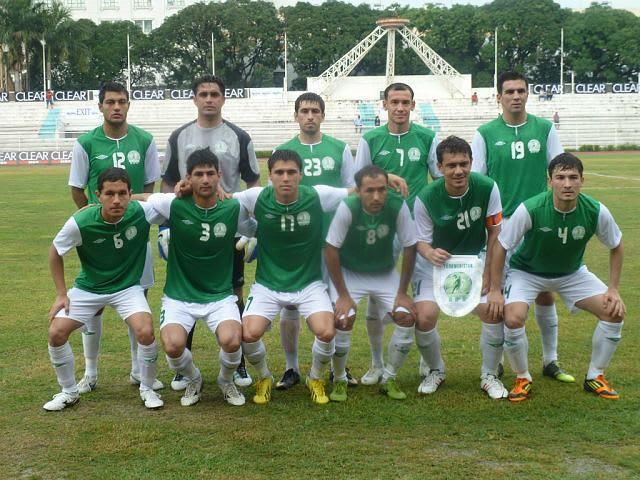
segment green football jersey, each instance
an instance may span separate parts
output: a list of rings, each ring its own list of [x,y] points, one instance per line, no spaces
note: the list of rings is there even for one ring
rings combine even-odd
[[[568,275],[578,270],[583,263],[583,257],[586,246],[589,240],[597,231],[600,208],[600,203],[594,199],[584,194],[579,195],[576,208],[572,212],[564,213],[555,210],[553,203],[553,191],[548,191],[535,196],[523,203],[531,219],[531,228],[525,233],[523,241],[510,260],[510,267],[543,277],[553,278]]]
[[[347,150],[349,154],[345,155],[346,143],[323,133],[321,142],[314,144],[302,144],[297,135],[287,142],[275,148],[275,150],[291,150],[296,152],[302,160],[302,171],[303,175],[300,184],[309,186],[324,185],[335,187],[351,187],[355,185],[354,179],[355,167],[351,153]],[[322,235],[324,239],[335,212],[325,212]]]
[[[256,237],[258,241],[259,249],[257,260],[256,282],[274,291],[287,292],[300,291],[313,282],[321,279],[321,255],[324,240],[322,236],[323,220],[323,210],[317,191],[312,187],[300,185],[298,199],[293,203],[284,205],[277,202],[273,186],[265,187],[260,193],[255,205],[254,214],[258,223]]]
[[[145,163],[148,150],[153,141],[152,135],[144,130],[129,124],[126,136],[120,139],[112,139],[106,136],[102,126],[100,126],[78,138],[78,143],[84,152],[88,166],[87,196],[90,203],[98,203],[95,193],[97,189],[97,179],[104,170],[114,167],[124,168],[128,172],[131,182],[132,193],[143,193],[145,182]],[[73,180],[73,171],[70,179]],[[76,180],[81,183],[81,179]]]
[[[218,301],[232,294],[232,282],[233,260],[235,249],[235,235],[237,231],[240,208],[239,202],[235,199],[219,200],[213,208],[205,209],[196,205],[192,196],[175,199],[171,202],[169,224],[171,231],[167,269],[167,274],[164,292],[170,298],[186,302],[203,303]]]
[[[302,170],[303,176],[300,184],[309,186],[322,185],[337,187],[350,187],[353,183],[353,177],[348,183],[344,181],[342,176],[344,156],[346,143],[323,133],[321,142],[314,144],[303,144],[299,139],[297,135],[287,142],[275,148],[275,150],[291,150],[296,152],[302,160]],[[353,168],[350,167],[351,175],[353,175]]]
[[[81,270],[74,283],[77,288],[97,294],[111,294],[139,284],[145,263],[150,225],[139,202],[130,201],[123,218],[116,224],[106,223],[101,215],[101,205],[94,205],[77,212],[73,216],[81,234],[82,244],[76,247],[81,263]]]
[[[409,190],[409,195],[407,199],[407,204],[412,212],[415,197],[418,193],[428,182],[429,164],[429,156],[436,134],[430,129],[419,125],[412,122],[408,132],[400,135],[390,133],[386,124],[366,133],[362,138],[368,145],[371,163],[380,167],[389,173],[402,177],[407,183]],[[358,159],[357,169],[363,168],[362,159]]]
[[[547,120],[528,114],[526,123],[517,127],[507,125],[501,116],[479,128],[478,133],[483,137],[486,150],[486,172],[488,176],[495,180],[500,190],[503,204],[503,212],[505,217],[510,217],[520,203],[531,197],[547,190],[547,142],[552,124]]]
[[[341,265],[351,271],[368,273],[389,271],[395,264],[393,253],[393,243],[396,231],[398,217],[404,201],[399,195],[389,192],[385,205],[380,213],[373,215],[366,212],[362,207],[360,196],[351,196],[344,200],[351,213],[352,222],[339,252]]]
[[[464,196],[453,198],[446,192],[444,178],[440,178],[427,186],[419,193],[418,197],[426,209],[433,224],[433,239],[430,245],[434,248],[441,248],[454,255],[477,255],[486,247],[486,218],[488,214],[489,203],[495,183],[492,179],[471,171],[469,178],[469,188]]]

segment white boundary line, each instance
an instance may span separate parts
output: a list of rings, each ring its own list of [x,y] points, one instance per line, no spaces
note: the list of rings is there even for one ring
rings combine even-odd
[[[616,176],[597,173],[591,172],[585,172],[585,175],[590,175],[609,178],[627,180],[631,180],[640,181],[640,178],[634,177],[630,177]]]

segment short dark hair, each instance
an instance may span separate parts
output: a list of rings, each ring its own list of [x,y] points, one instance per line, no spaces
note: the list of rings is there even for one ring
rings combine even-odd
[[[225,92],[225,86],[221,78],[217,76],[209,74],[206,74],[195,79],[192,83],[192,91],[195,96],[200,85],[204,83],[213,83],[217,84],[223,96],[224,96]]]
[[[580,159],[571,153],[566,152],[558,155],[552,159],[548,166],[548,175],[550,179],[555,169],[559,168],[561,170],[570,170],[574,169],[578,171],[581,177],[583,175],[583,171],[584,167]]]
[[[219,169],[219,160],[217,156],[208,147],[202,149],[196,150],[190,154],[187,160],[186,165],[187,174],[191,174],[195,167],[200,166],[213,166],[217,172]]]
[[[407,84],[398,82],[397,83],[393,83],[386,87],[384,91],[384,99],[387,100],[389,92],[392,91],[409,91],[411,94],[411,98],[413,101],[414,97],[414,93],[413,89]]]
[[[528,82],[524,75],[518,72],[512,71],[502,72],[498,77],[497,82],[497,90],[498,94],[502,94],[503,86],[504,82],[509,81],[517,80],[521,80],[525,82],[525,85],[528,89]]]
[[[271,155],[268,160],[268,169],[270,173],[271,171],[277,161],[292,161],[296,163],[299,170],[302,170],[302,161],[299,155],[295,151],[291,150],[276,150]]]
[[[103,83],[100,87],[99,92],[99,103],[102,104],[106,95],[106,92],[113,92],[124,93],[126,96],[128,102],[129,100],[129,93],[126,87],[122,84],[118,82],[112,81]]]
[[[103,184],[106,182],[113,182],[122,181],[127,184],[128,190],[131,190],[131,183],[129,175],[127,171],[122,168],[112,167],[105,170],[98,176],[97,183],[97,188],[98,192],[101,192],[103,188]]]
[[[296,114],[299,110],[301,102],[317,103],[320,107],[322,114],[326,113],[325,112],[325,103],[321,96],[315,93],[311,92],[306,92],[297,97],[294,107]]]
[[[378,166],[374,165],[367,165],[361,169],[356,172],[354,178],[357,188],[361,188],[362,182],[365,177],[371,177],[373,178],[381,175],[384,176],[388,183],[388,173],[383,169]]]
[[[459,137],[451,135],[447,137],[439,143],[436,149],[437,159],[437,164],[442,164],[444,153],[452,154],[456,154],[460,153],[468,155],[469,159],[472,159],[472,151],[470,146],[467,141]]]

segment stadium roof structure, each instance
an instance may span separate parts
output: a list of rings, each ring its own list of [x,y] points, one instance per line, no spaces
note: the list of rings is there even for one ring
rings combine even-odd
[[[348,52],[319,76],[325,83],[322,93],[328,97],[336,84],[342,78],[347,77],[369,52],[375,44],[385,36],[387,36],[386,85],[392,84],[395,73],[395,35],[397,31],[404,40],[413,50],[434,75],[438,78],[453,97],[457,95],[465,96],[451,79],[461,77],[461,74],[424,42],[420,38],[414,31],[407,27],[411,20],[400,18],[387,18],[376,21],[377,27]]]

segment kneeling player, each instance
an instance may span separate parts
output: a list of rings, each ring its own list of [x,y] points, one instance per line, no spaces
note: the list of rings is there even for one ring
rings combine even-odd
[[[331,224],[326,241],[325,258],[332,281],[331,296],[335,303],[335,321],[337,326],[334,359],[334,387],[329,399],[344,402],[347,398],[347,375],[345,370],[356,313],[357,302],[366,295],[374,298],[386,314],[391,314],[396,324],[388,349],[388,361],[383,373],[381,390],[391,398],[401,400],[406,398],[406,394],[400,390],[395,379],[411,347],[415,314],[413,303],[407,292],[416,256],[416,238],[415,227],[406,203],[398,196],[388,194],[388,175],[382,168],[370,165],[357,172],[355,176],[357,196],[351,196],[341,203]],[[396,272],[393,251],[393,243],[396,232],[403,251],[402,271],[400,275]]]
[[[414,211],[418,234],[418,251],[423,258],[419,257],[414,275],[414,298],[418,315],[416,325],[416,344],[429,371],[418,389],[419,394],[433,394],[445,379],[445,367],[440,351],[440,339],[436,326],[440,310],[435,300],[433,289],[433,265],[440,266],[452,255],[480,255],[486,246],[489,253],[500,231],[502,209],[499,191],[494,181],[479,174],[471,172],[472,154],[468,143],[461,138],[450,136],[437,146],[437,165],[443,176],[423,189],[417,196]],[[508,394],[497,374],[498,366],[502,356],[503,340],[503,327],[501,319],[489,319],[485,297],[474,311],[482,320],[482,330],[480,341],[482,360],[480,388],[493,399],[505,398]],[[487,257],[483,278],[483,294],[488,290],[490,267]]]
[[[246,216],[240,218],[240,203],[234,199],[219,200],[217,194],[220,175],[218,158],[207,148],[192,153],[187,160],[187,177],[192,187],[192,196],[178,198],[173,194],[154,194],[148,197],[148,202],[164,217],[168,219],[171,232],[166,280],[160,320],[161,336],[167,356],[168,365],[188,381],[181,403],[184,407],[194,405],[199,401],[203,382],[199,369],[195,367],[190,350],[186,348],[188,334],[192,329],[197,319],[203,319],[215,335],[221,348],[219,356],[220,370],[217,381],[228,404],[239,406],[245,404],[245,398],[237,389],[233,381],[233,376],[241,360],[242,327],[236,298],[232,288],[232,275],[236,231],[252,237],[255,223]]]
[[[322,186],[309,187],[299,185],[301,178],[301,160],[298,154],[290,150],[278,150],[273,153],[268,162],[269,175],[272,185],[264,188],[257,187],[233,194],[246,210],[254,214],[258,223],[256,236],[260,247],[257,259],[256,282],[251,288],[243,316],[243,349],[245,357],[258,371],[259,376],[253,401],[258,404],[266,404],[270,401],[273,378],[266,363],[266,349],[261,339],[275,317],[284,308],[296,307],[306,319],[309,327],[315,336],[312,352],[312,363],[307,383],[313,402],[323,404],[329,401],[324,389],[323,373],[333,356],[335,329],[333,321],[333,308],[321,276],[322,229],[324,212],[335,211],[341,200],[347,196],[349,190]]]
[[[554,158],[548,166],[548,180],[551,190],[537,195],[520,204],[496,242],[492,267],[492,284],[489,300],[493,315],[499,315],[504,307],[505,333],[505,349],[516,376],[516,383],[508,398],[515,403],[524,400],[530,395],[532,380],[528,366],[528,344],[525,329],[525,323],[529,306],[541,291],[556,291],[571,311],[582,309],[593,313],[599,320],[593,335],[591,361],[584,383],[584,389],[607,399],[619,399],[619,394],[608,384],[604,374],[619,342],[626,308],[618,291],[623,259],[622,235],[610,212],[603,204],[580,192],[584,181],[582,162],[572,154],[564,153]],[[608,287],[582,264],[586,244],[594,234],[610,249],[610,278]],[[493,276],[503,268],[506,251],[517,246],[522,242],[511,259],[502,297],[499,282]]]
[[[56,299],[50,310],[49,353],[62,391],[42,407],[47,411],[61,410],[78,402],[79,393],[75,378],[73,354],[68,339],[73,331],[80,328],[105,306],[112,306],[133,331],[138,343],[138,359],[140,367],[140,396],[147,408],[156,409],[164,406],[160,396],[152,390],[156,372],[157,350],[150,311],[142,288],[139,283],[145,262],[150,223],[161,223],[162,219],[149,205],[130,200],[131,194],[130,180],[126,171],[119,168],[110,168],[99,175],[96,194],[100,204],[90,206],[74,214],[65,224],[55,238],[49,253],[49,265],[57,293]],[[75,246],[82,266],[73,288],[67,291],[64,275],[64,265],[62,257]]]

